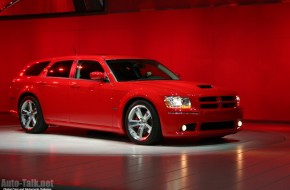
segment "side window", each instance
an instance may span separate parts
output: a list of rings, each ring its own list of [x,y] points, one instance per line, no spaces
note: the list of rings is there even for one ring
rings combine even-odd
[[[45,61],[47,62],[42,62],[34,64],[27,68],[25,72],[24,73],[25,76],[37,76],[43,71],[45,67],[47,67],[50,62],[51,61]]]
[[[74,60],[70,60],[66,61],[60,61],[53,64],[48,70],[47,76],[52,77],[61,77],[68,78],[70,73],[71,68],[73,61]]]
[[[80,79],[90,79],[90,73],[93,72],[104,72],[104,70],[102,66],[101,66],[99,62],[95,61],[83,60],[81,60],[79,61],[78,62],[75,77],[75,78]]]

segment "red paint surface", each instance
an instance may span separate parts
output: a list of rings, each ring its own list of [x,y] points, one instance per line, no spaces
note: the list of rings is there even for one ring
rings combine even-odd
[[[164,77],[169,80],[129,80],[130,78],[125,78],[124,82],[118,82],[106,63],[106,60],[118,60],[120,57],[116,56],[80,56],[71,56],[52,59],[50,64],[39,76],[27,76],[21,74],[14,79],[10,92],[10,112],[16,114],[19,108],[18,102],[23,102],[25,99],[23,95],[27,97],[27,93],[33,94],[40,103],[45,123],[49,125],[54,125],[69,126],[115,132],[117,133],[126,134],[124,122],[124,117],[130,106],[137,99],[141,98],[151,102],[158,113],[163,137],[170,137],[180,138],[191,137],[208,137],[223,136],[235,133],[239,131],[238,123],[243,117],[243,111],[238,105],[235,92],[228,90],[216,88],[200,88],[198,83],[175,80],[169,77]],[[88,60],[97,61],[102,67],[108,77],[109,82],[100,81],[75,78],[77,70],[77,60]],[[49,74],[55,62],[73,60],[76,62],[72,66],[69,78],[55,77],[50,77]],[[172,108],[165,106],[164,96],[173,96],[188,97],[192,104],[187,108]],[[202,126],[210,122],[225,122],[228,121],[233,122],[230,128],[226,128],[213,130],[208,130]],[[221,99],[211,102],[206,101],[200,102],[200,98],[216,96],[220,98],[224,96],[234,98],[221,103]],[[194,124],[196,125],[194,130],[184,132],[180,131],[181,125]],[[216,108],[210,109],[203,108],[202,105],[212,104],[219,102]],[[19,114],[28,116],[28,111],[24,111]],[[229,107],[223,107],[224,104],[233,104]],[[150,70],[158,76],[157,70]],[[152,112],[149,112],[149,117],[154,117]],[[30,113],[38,113],[41,111],[31,111]],[[131,57],[121,57],[123,59],[128,59]],[[126,73],[119,70],[121,74]],[[149,120],[142,120],[139,118],[141,122]],[[32,106],[28,106],[32,110]],[[29,126],[31,122],[27,122]]]
[[[185,80],[206,82],[236,90],[241,96],[242,104],[245,110],[245,119],[290,121],[290,95],[289,84],[290,56],[289,52],[290,46],[290,7],[289,3],[252,6],[243,6],[164,11],[152,11],[135,13],[100,15],[95,16],[43,19],[0,21],[0,33],[1,39],[0,53],[1,57],[0,82],[0,110],[7,110],[7,91],[9,83],[19,70],[28,62],[39,58],[73,54],[74,48],[81,54],[119,54],[154,58],[164,63],[181,75]]]

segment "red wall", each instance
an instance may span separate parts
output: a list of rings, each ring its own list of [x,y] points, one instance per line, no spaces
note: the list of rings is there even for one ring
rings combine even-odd
[[[0,110],[7,110],[7,91],[9,83],[15,74],[28,62],[35,59],[47,57],[73,54],[75,47],[80,54],[121,54],[146,57],[158,59],[182,75],[182,79],[206,82],[236,90],[240,94],[245,111],[245,119],[290,121],[290,82],[290,3],[253,6],[223,7],[195,9],[160,11],[150,11],[135,13],[100,15],[94,16],[27,20],[0,21],[0,54],[1,58],[0,81]]]

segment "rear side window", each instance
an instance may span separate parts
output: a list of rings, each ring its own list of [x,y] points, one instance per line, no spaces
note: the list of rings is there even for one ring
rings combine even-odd
[[[47,67],[50,62],[51,61],[47,61],[45,62],[41,62],[34,64],[27,68],[25,72],[24,73],[25,76],[38,76],[44,69],[45,68]]]
[[[104,70],[100,64],[100,63],[96,61],[80,60],[78,63],[77,67],[76,72],[75,78],[80,79],[90,79],[90,73],[93,72],[104,72]]]
[[[73,63],[73,60],[70,60],[66,61],[60,61],[53,64],[48,70],[47,76],[52,77],[59,77],[68,78],[70,74],[71,67]]]

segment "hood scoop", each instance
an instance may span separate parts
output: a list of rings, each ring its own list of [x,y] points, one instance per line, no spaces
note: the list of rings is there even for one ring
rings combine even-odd
[[[196,86],[202,89],[206,89],[213,88],[213,86],[212,85],[203,84],[199,85]]]

